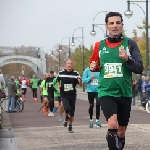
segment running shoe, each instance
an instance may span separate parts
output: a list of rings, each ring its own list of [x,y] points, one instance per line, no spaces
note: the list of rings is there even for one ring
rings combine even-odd
[[[95,124],[97,127],[101,127],[101,125],[100,121],[96,121]]]
[[[93,128],[93,121],[90,121],[89,128]]]
[[[63,124],[64,127],[67,127],[67,121],[64,121]]]
[[[53,112],[51,112],[47,115],[50,116],[54,116]]]
[[[54,114],[55,113],[57,112],[57,108],[55,106],[53,109]]]
[[[62,118],[60,116],[58,119],[58,122],[62,122]]]
[[[46,111],[45,110],[45,115],[48,116],[48,112]]]
[[[47,111],[46,110],[46,107],[45,106],[42,108],[43,112]]]
[[[36,97],[34,100],[36,103],[38,101]]]
[[[73,133],[72,126],[69,126],[68,128],[68,132]]]

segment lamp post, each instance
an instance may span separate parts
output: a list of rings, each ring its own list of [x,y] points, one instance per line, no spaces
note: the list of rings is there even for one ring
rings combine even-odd
[[[146,74],[148,74],[149,66],[149,43],[148,28],[148,0],[144,1],[130,1],[128,0],[127,3],[127,11],[124,12],[126,13],[124,13],[127,18],[128,18],[132,17],[133,13],[130,9],[130,4],[134,4],[138,6],[140,8],[143,10],[141,11],[143,11],[146,23]],[[134,3],[130,3],[132,2],[146,2],[146,15],[145,17],[145,13],[143,9],[141,8],[143,7],[140,7],[138,4]]]
[[[106,25],[104,24],[95,24],[94,21],[97,16],[98,15],[103,12],[105,12],[107,15],[107,11],[101,11],[99,12],[94,16],[93,21],[92,27],[92,31],[90,32],[93,37],[94,35],[95,37],[96,33],[94,29],[95,25],[97,27],[100,25]],[[105,37],[107,37],[107,28],[105,32]]]
[[[82,70],[84,73],[84,38],[83,27],[78,27],[80,28],[75,29],[72,35],[72,46],[75,46],[74,39],[76,39],[81,38],[82,40]],[[82,36],[80,37],[74,37],[74,34],[76,30],[79,30],[77,29],[82,29]],[[85,92],[85,84],[83,84],[83,92]]]
[[[70,37],[65,37],[61,40],[61,44],[59,48],[59,51],[62,51],[62,41],[66,38],[68,38],[69,40],[69,58],[71,58],[71,53],[70,44]]]
[[[59,45],[58,43],[54,45],[51,51],[51,57],[54,56],[55,53],[54,48],[55,46],[55,48],[58,53],[58,67],[60,71],[60,61],[61,57],[60,56],[60,52],[63,50],[60,49],[60,43]],[[51,70],[52,68],[52,58],[51,60]],[[58,46],[59,48],[57,50],[57,48]],[[57,46],[57,47],[56,47],[56,46]]]
[[[46,60],[46,58],[42,58],[40,61],[41,67],[43,69],[43,66]],[[40,77],[43,73],[43,71],[42,69],[40,75]],[[46,72],[45,70],[44,72]]]
[[[60,72],[60,54],[61,50],[59,50],[59,68],[58,66],[59,70]]]
[[[52,59],[54,55],[53,52],[53,51],[52,49],[51,56],[51,72],[53,70],[52,67]]]
[[[96,31],[94,29],[89,33],[94,37],[96,35]],[[103,29],[100,27],[96,25],[94,26],[100,28],[101,31],[102,29],[104,36],[105,39],[106,35]]]

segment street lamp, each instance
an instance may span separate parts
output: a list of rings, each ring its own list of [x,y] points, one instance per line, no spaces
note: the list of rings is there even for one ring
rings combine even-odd
[[[94,29],[95,25],[97,27],[100,25],[106,25],[104,24],[94,24],[94,21],[98,14],[103,13],[101,12],[105,12],[107,15],[107,11],[101,11],[99,12],[95,15],[93,19],[92,30],[90,33],[93,37],[94,35],[95,37],[96,33]],[[106,29],[105,33],[106,31],[105,36],[106,38],[107,36],[107,29]],[[102,28],[101,27],[101,29],[102,29]]]
[[[52,56],[53,57],[55,53],[54,48],[57,49],[58,55],[59,53],[58,60],[59,58],[58,63],[58,67],[60,71],[60,52],[63,50],[59,47],[61,47],[61,45],[57,43],[57,44],[54,45],[51,52],[51,58]],[[52,68],[52,58],[51,59],[51,70]],[[56,46],[57,46],[57,47],[56,48]]]
[[[81,38],[82,40],[82,70],[84,73],[84,40],[83,27],[78,27],[80,28],[75,29],[72,35],[72,46],[75,46],[74,39],[76,39]],[[77,29],[82,29],[82,37],[74,37],[74,34],[76,30],[79,30]],[[85,84],[83,84],[83,92],[85,92]]]
[[[89,33],[94,37],[96,35],[96,31],[95,31],[93,26],[93,30]],[[104,39],[106,36],[104,30],[100,27],[96,25],[94,26],[97,27],[101,29],[99,30],[102,30],[104,35]]]
[[[59,50],[59,72],[60,70],[60,52],[63,50]]]
[[[41,68],[40,77],[43,73],[43,67],[45,63],[46,59],[47,58],[41,58],[40,60]],[[48,69],[44,70],[44,72],[48,71],[46,70]]]
[[[71,53],[70,44],[70,37],[65,37],[61,40],[61,44],[59,48],[59,51],[62,51],[62,41],[66,38],[68,38],[69,40],[69,58],[71,58]]]
[[[54,55],[53,53],[53,49],[52,51],[51,54],[51,72],[52,70],[52,59]]]
[[[146,23],[146,74],[148,74],[149,64],[149,43],[148,28],[148,0],[144,1],[130,1],[128,0],[127,3],[127,11],[124,12],[126,13],[124,13],[126,17],[130,18],[131,16],[132,18],[133,13],[130,9],[130,4],[134,4],[138,6],[140,8],[141,8],[142,11],[143,11]],[[133,3],[129,3],[131,2],[146,2],[146,15],[145,17],[145,13],[143,9],[142,9],[143,8],[138,5],[139,4]]]

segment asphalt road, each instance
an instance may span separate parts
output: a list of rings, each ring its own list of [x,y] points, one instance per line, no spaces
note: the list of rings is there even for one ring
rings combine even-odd
[[[107,145],[105,139],[105,135],[107,131],[107,125],[104,117],[101,111],[100,121],[102,125],[102,128],[95,127],[92,129],[89,128],[88,102],[86,100],[87,94],[79,91],[77,100],[76,105],[75,120],[73,124],[73,128],[75,133],[71,134],[67,132],[67,128],[62,127],[62,122],[57,122],[58,116],[58,111],[54,117],[50,117],[46,116],[43,112],[38,112],[41,105],[40,101],[36,102],[32,102],[32,94],[29,89],[27,93],[27,98],[25,102],[25,107],[23,112],[17,113],[4,113],[4,118],[3,125],[4,129],[0,131],[0,150],[79,150],[77,149],[84,150],[92,149],[97,150],[108,150]],[[138,110],[134,108],[131,112],[131,116],[127,133],[127,142],[125,150],[150,150],[150,141],[149,137],[150,133],[150,115],[146,111]]]

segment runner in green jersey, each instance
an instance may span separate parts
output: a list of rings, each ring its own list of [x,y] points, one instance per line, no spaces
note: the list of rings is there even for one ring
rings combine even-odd
[[[107,31],[108,29],[109,35],[106,39],[96,43],[95,44],[92,56],[90,60],[90,71],[100,71],[99,84],[98,91],[98,95],[100,102],[101,108],[108,123],[108,128],[107,139],[109,150],[123,150],[125,142],[125,131],[126,131],[130,116],[132,97],[132,72],[137,74],[141,74],[143,70],[143,65],[142,60],[137,44],[132,40],[128,38],[123,36],[122,32],[123,26],[123,22],[122,15],[117,12],[109,12],[106,16],[105,20],[106,26]]]
[[[44,77],[40,85],[40,95],[41,95],[43,99],[43,103],[42,101],[44,107],[43,110],[44,111],[47,116],[48,114],[48,108],[49,104],[48,97],[48,92],[47,85],[45,88],[45,81],[46,83],[45,77]],[[47,73],[46,76],[47,77],[50,75]],[[47,108],[46,106],[47,104]]]
[[[57,78],[54,78],[53,80],[54,94],[54,101],[55,99],[54,104],[56,108],[56,109],[60,108],[59,111],[59,116],[58,121],[60,121],[61,123],[62,119],[62,115],[64,111],[64,110],[61,100],[60,91],[58,85]]]
[[[35,101],[36,103],[37,99],[37,94],[38,82],[38,78],[37,80],[36,75],[33,75],[33,77],[30,81],[30,83],[32,86],[31,85],[33,96],[33,101]]]
[[[45,80],[45,75],[42,75],[39,80],[38,82],[39,92],[41,88],[40,87],[41,83],[43,80],[44,78]],[[40,94],[41,104],[43,100],[43,99],[41,95]]]

